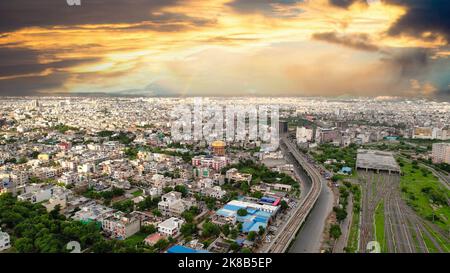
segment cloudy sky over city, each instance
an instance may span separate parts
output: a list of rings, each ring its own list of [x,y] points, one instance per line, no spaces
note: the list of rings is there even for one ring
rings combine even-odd
[[[0,1],[0,95],[48,95],[55,94],[102,93],[127,95],[184,96],[232,96],[241,95],[256,96],[342,96],[346,95],[375,96],[438,97],[450,101],[450,0],[183,0],[81,0],[81,6],[68,6],[65,0],[15,1]]]

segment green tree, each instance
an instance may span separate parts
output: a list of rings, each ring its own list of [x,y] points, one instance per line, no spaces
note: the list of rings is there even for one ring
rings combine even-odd
[[[254,231],[250,231],[248,234],[247,239],[250,241],[255,241],[256,237],[257,237],[257,233]]]
[[[333,224],[335,225],[331,225],[330,230],[330,234],[332,238],[337,239],[341,236],[342,232],[341,233],[341,229],[339,225]]]
[[[238,216],[245,217],[243,216],[247,216],[248,212],[246,209],[245,209],[242,208],[237,211]]]

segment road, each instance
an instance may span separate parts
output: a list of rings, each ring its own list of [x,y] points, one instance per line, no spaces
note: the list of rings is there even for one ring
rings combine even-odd
[[[282,136],[280,140],[280,145],[284,145],[291,154],[298,164],[302,166],[302,167],[311,179],[311,187],[305,197],[300,203],[296,210],[286,222],[279,229],[279,230],[273,239],[262,252],[273,253],[283,253],[287,251],[291,242],[295,239],[297,233],[316,203],[316,202],[321,194],[323,185],[323,179],[319,172],[306,160],[296,147],[286,136]]]

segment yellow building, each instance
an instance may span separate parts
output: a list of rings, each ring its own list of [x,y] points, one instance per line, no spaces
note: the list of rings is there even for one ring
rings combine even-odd
[[[225,142],[218,140],[216,141],[215,141],[211,144],[214,154],[218,156],[224,156],[225,154],[225,149],[226,145]]]
[[[39,154],[38,156],[38,160],[46,162],[49,161],[50,158],[48,154]]]

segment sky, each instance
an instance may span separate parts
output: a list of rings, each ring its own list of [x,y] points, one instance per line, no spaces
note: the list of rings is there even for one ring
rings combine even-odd
[[[0,96],[94,94],[161,96],[388,96],[436,98],[450,101],[450,1],[446,0],[196,0],[81,0],[81,6],[69,6],[65,0],[13,0],[0,2]]]

